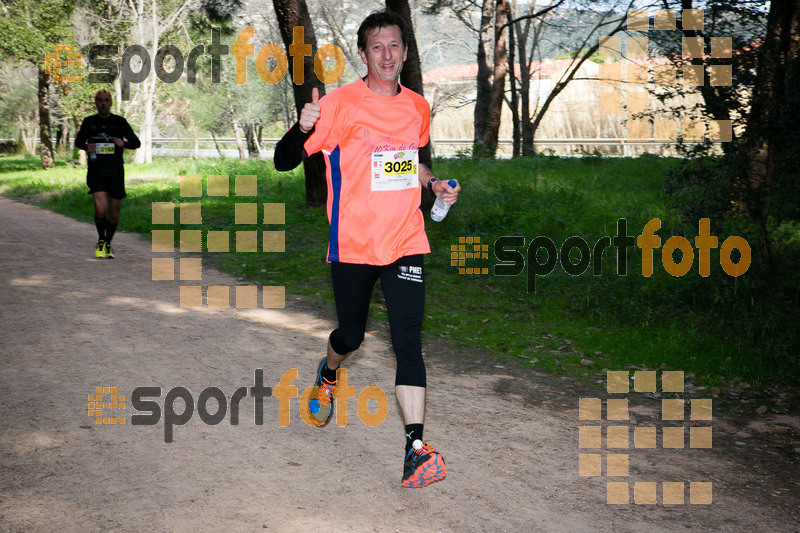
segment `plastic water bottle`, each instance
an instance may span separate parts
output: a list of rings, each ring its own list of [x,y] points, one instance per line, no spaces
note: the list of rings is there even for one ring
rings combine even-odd
[[[89,159],[91,160],[95,160],[96,158],[97,157],[95,152],[91,152],[93,153],[89,153]]]
[[[438,195],[431,210],[431,217],[433,221],[438,222],[442,221],[446,216],[451,206],[444,201],[443,196],[445,192],[444,191]],[[454,188],[458,183],[454,180],[449,180],[447,184]]]

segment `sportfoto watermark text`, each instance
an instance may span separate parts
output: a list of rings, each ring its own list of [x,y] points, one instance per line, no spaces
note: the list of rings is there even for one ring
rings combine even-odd
[[[154,61],[145,45],[131,45],[122,52],[121,65],[111,58],[119,55],[119,46],[110,43],[90,46],[87,58],[90,66],[96,70],[90,73],[87,78],[90,83],[112,83],[121,76],[121,98],[125,101],[130,100],[130,85],[144,82],[151,73],[151,62],[159,79],[165,83],[173,83],[181,78],[185,69],[187,83],[195,83],[197,59],[206,54],[211,56],[211,83],[221,83],[221,59],[223,55],[232,55],[236,58],[235,71],[237,84],[245,84],[247,79],[247,57],[255,55],[255,46],[248,41],[255,36],[255,29],[249,25],[239,32],[236,42],[230,45],[220,43],[220,29],[211,28],[211,46],[197,45],[185,56],[179,48],[169,43],[158,48]],[[257,73],[261,80],[268,84],[276,84],[284,77],[288,69],[288,58],[283,49],[275,44],[266,44],[259,50],[255,61]],[[326,85],[336,83],[343,75],[345,68],[345,55],[337,45],[326,44],[319,47],[314,55],[314,71],[319,80]],[[293,82],[298,85],[304,84],[303,68],[306,57],[312,56],[312,45],[304,42],[304,27],[296,26],[293,32],[293,40],[288,53],[293,57]],[[327,58],[332,58],[333,68],[329,71],[324,67]],[[168,57],[172,58],[173,70],[167,71],[165,67]],[[268,69],[269,58],[274,58],[275,66],[273,70]],[[138,71],[134,71],[134,58],[138,58],[140,63]]]
[[[230,425],[238,425],[240,402],[248,396],[254,400],[254,425],[264,425],[264,399],[274,397],[278,399],[278,422],[281,427],[287,427],[290,423],[291,398],[298,398],[298,388],[292,384],[298,377],[298,369],[292,368],[283,373],[276,387],[265,386],[263,369],[255,369],[253,387],[238,387],[229,398],[219,387],[204,388],[197,398],[186,388],[180,386],[171,388],[164,397],[163,406],[152,398],[162,398],[162,387],[136,387],[130,396],[130,402],[136,411],[148,414],[132,414],[131,426],[157,425],[163,416],[165,444],[173,442],[174,427],[185,425],[192,419],[195,409],[202,423],[209,425],[220,424],[230,412],[229,419]],[[357,395],[357,411],[359,418],[365,425],[372,427],[382,424],[388,413],[388,398],[382,389],[376,386],[367,386]],[[337,425],[346,427],[348,399],[356,398],[355,387],[347,385],[347,369],[340,369],[338,373],[337,391],[334,399]],[[310,386],[301,394],[298,403],[299,414],[305,423],[311,426],[317,425],[309,412],[308,404],[316,387]],[[377,401],[377,409],[372,414],[367,407],[369,400]]]
[[[494,265],[494,274],[500,276],[516,276],[525,269],[527,260],[527,292],[536,292],[536,277],[550,275],[558,262],[567,274],[577,277],[587,271],[591,262],[593,275],[602,276],[602,253],[610,247],[616,248],[617,262],[617,275],[627,276],[627,255],[629,247],[638,247],[642,254],[642,276],[649,277],[653,275],[654,263],[654,250],[662,245],[661,240],[655,233],[661,226],[661,220],[655,217],[646,223],[640,235],[635,238],[627,234],[627,220],[620,218],[617,223],[616,237],[604,236],[599,238],[591,249],[583,237],[575,236],[567,238],[558,251],[553,240],[545,236],[537,236],[528,243],[526,257],[519,249],[525,246],[525,238],[521,236],[501,236],[494,242],[494,254],[501,263]],[[699,220],[699,233],[694,239],[694,246],[699,252],[698,268],[700,276],[706,277],[710,276],[710,252],[712,248],[719,248],[719,261],[724,272],[733,277],[741,276],[748,270],[751,262],[751,250],[747,240],[738,236],[729,236],[720,246],[718,237],[710,234],[710,219],[704,218]],[[661,259],[664,269],[672,276],[679,277],[688,273],[694,262],[694,249],[689,240],[681,236],[671,236],[662,246]],[[679,249],[682,255],[679,262],[674,262],[673,253]],[[578,256],[576,263],[570,260],[571,250],[577,250]],[[733,262],[732,255],[735,249],[739,252],[739,262]],[[540,251],[544,253],[544,262],[538,260]]]

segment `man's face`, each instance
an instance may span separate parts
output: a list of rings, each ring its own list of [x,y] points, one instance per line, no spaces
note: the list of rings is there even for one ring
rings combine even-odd
[[[111,98],[108,94],[102,93],[97,95],[95,99],[95,103],[98,113],[102,117],[107,117],[110,113],[111,102]]]
[[[371,77],[386,81],[398,81],[404,62],[407,58],[407,48],[403,43],[401,32],[399,26],[387,26],[367,32],[366,39],[366,48],[358,50],[362,60],[368,67],[368,73]]]

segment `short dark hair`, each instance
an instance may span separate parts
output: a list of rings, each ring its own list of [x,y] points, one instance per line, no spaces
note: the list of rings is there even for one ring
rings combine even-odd
[[[390,11],[375,11],[366,17],[359,27],[357,34],[357,46],[360,50],[366,48],[367,38],[367,34],[374,30],[390,26],[398,26],[400,30],[403,45],[406,46],[405,37],[406,28],[403,18],[399,15]]]

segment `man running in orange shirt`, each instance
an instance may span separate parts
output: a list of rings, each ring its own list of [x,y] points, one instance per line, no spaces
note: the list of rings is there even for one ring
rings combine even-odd
[[[364,78],[337,89],[320,99],[314,88],[311,102],[305,105],[298,121],[275,147],[275,167],[280,171],[293,169],[306,157],[321,150],[326,158],[330,236],[328,252],[339,327],[328,337],[327,356],[320,361],[317,374],[318,397],[309,402],[309,410],[322,427],[332,418],[337,379],[336,369],[363,341],[371,295],[375,282],[380,279],[386,302],[394,351],[397,359],[396,394],[405,421],[406,443],[402,486],[423,487],[446,476],[445,463],[438,451],[422,441],[426,390],[426,373],[421,348],[421,329],[424,307],[423,254],[430,253],[420,203],[422,186],[437,195],[443,192],[446,203],[455,203],[459,189],[436,179],[431,170],[418,162],[418,151],[429,142],[430,108],[425,98],[399,84],[400,73],[407,56],[403,19],[392,12],[373,12],[362,22],[357,34],[359,54],[368,71]]]

